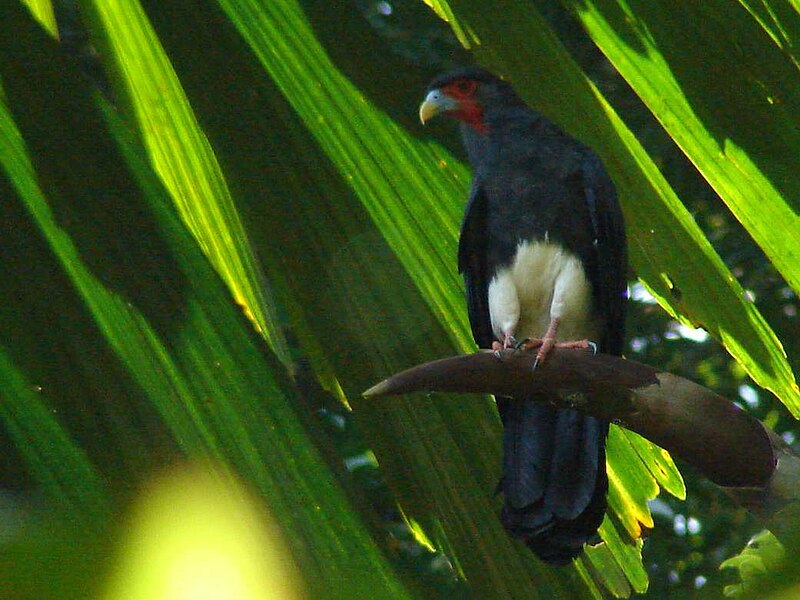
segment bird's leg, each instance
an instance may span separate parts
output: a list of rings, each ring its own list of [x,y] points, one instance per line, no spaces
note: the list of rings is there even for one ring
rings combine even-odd
[[[534,364],[534,369],[541,363],[543,362],[556,342],[556,333],[560,319],[557,317],[553,317],[550,321],[548,328],[539,345],[537,355]]]

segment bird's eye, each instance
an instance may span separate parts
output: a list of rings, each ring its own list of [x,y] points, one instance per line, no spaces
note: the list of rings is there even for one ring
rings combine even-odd
[[[461,80],[456,83],[457,90],[463,94],[470,94],[474,92],[476,88],[476,82],[468,80]]]

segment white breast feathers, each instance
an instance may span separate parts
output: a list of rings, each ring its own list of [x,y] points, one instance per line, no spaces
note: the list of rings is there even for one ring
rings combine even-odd
[[[559,318],[558,339],[564,341],[583,339],[597,339],[599,325],[593,317],[591,287],[579,259],[560,244],[542,241],[520,243],[512,266],[499,270],[490,283],[488,293],[489,310],[494,334],[501,341],[507,335],[511,335],[520,340],[527,338],[541,338],[546,332],[551,319]]]

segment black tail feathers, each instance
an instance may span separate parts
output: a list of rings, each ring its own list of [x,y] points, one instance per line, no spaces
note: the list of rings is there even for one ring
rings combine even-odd
[[[605,514],[608,485],[605,460],[605,443],[609,423],[572,411],[554,409],[544,403],[531,400],[506,400],[500,400],[500,411],[504,426],[504,469],[499,488],[504,493],[504,506],[500,517],[504,527],[513,535],[522,539],[542,560],[555,565],[567,564],[579,554],[584,544],[595,536]]]

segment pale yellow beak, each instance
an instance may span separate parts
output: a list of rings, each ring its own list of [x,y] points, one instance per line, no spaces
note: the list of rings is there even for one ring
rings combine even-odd
[[[434,117],[439,113],[439,106],[435,103],[426,100],[420,105],[419,114],[420,120],[423,125],[428,121]]]
[[[420,119],[423,125],[432,118],[441,113],[453,110],[457,110],[459,107],[458,103],[452,98],[438,89],[434,89],[428,93],[419,110]]]

